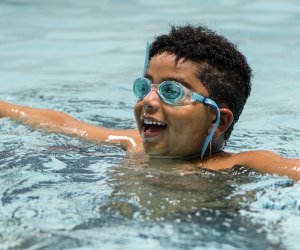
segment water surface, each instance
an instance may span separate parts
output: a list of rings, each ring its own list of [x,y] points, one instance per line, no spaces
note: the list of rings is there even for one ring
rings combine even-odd
[[[242,168],[217,173],[196,168],[186,163],[167,160],[150,160],[146,158],[133,158],[118,147],[93,144],[61,135],[47,134],[41,131],[29,128],[5,118],[0,120],[0,249],[298,249],[300,214],[300,204],[299,185],[285,177],[266,175]],[[34,0],[20,1],[2,0],[0,4],[0,99],[28,106],[61,110],[79,119],[93,124],[117,129],[136,128],[132,110],[135,100],[131,92],[133,79],[141,75],[146,40],[169,29],[170,24],[204,24],[231,39],[247,57],[254,70],[253,92],[227,146],[228,150],[235,152],[257,149],[272,150],[284,156],[299,158],[300,139],[300,104],[298,96],[300,73],[299,46],[300,4],[296,1],[274,1],[262,0],[250,1],[175,1],[112,0],[108,1],[85,0]]]

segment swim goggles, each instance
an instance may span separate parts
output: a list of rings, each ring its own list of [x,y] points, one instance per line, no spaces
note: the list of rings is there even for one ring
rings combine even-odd
[[[220,120],[220,111],[218,105],[211,99],[203,96],[188,89],[181,84],[175,81],[170,80],[164,81],[159,84],[151,84],[151,81],[148,79],[143,77],[135,80],[133,86],[133,90],[134,94],[138,99],[142,100],[150,91],[155,90],[163,101],[164,102],[169,105],[176,106],[188,105],[194,102],[199,102],[209,106],[217,111],[217,117],[214,125],[210,132],[207,136],[201,150],[201,157],[202,159],[210,142],[219,124]],[[147,42],[146,54],[143,73],[145,73],[149,63],[149,51],[152,43]]]
[[[197,93],[193,92],[185,87],[181,84],[175,81],[170,80],[164,81],[159,84],[152,84],[150,80],[146,78],[139,78],[134,81],[133,90],[134,94],[137,98],[142,100],[150,91],[156,91],[160,97],[166,104],[174,106],[178,106],[187,105],[197,101],[203,103],[204,103],[206,98]]]

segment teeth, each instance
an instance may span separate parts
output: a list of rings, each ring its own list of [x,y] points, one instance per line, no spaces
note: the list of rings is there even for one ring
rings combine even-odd
[[[144,122],[145,124],[150,125],[157,125],[161,126],[164,125],[162,126],[166,125],[166,123],[158,122],[159,121],[147,120],[145,118]]]

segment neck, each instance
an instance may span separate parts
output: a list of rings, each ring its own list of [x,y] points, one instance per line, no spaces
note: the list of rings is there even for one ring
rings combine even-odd
[[[194,162],[195,161],[205,162],[209,160],[212,157],[216,156],[221,153],[224,153],[223,148],[225,144],[225,142],[222,137],[220,140],[219,138],[214,140],[211,146],[209,145],[203,158],[201,160],[201,153],[197,153],[192,155],[182,156],[165,156],[153,155],[149,155],[150,158],[157,159],[177,159]]]

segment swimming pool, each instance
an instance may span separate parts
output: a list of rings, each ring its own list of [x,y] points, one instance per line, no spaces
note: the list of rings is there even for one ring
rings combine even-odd
[[[236,169],[217,173],[195,169],[191,166],[181,167],[180,162],[165,160],[133,159],[117,146],[97,145],[60,135],[47,134],[24,126],[6,119],[0,119],[0,196],[0,249],[298,249],[300,214],[300,186],[287,178],[261,174],[245,169]],[[243,150],[266,149],[291,157],[300,157],[300,132],[299,73],[300,60],[299,43],[300,5],[295,1],[220,1],[172,1],[112,0],[108,1],[85,0],[42,0],[15,1],[8,0],[0,2],[0,99],[35,107],[56,109],[93,124],[114,128],[135,128],[135,123],[132,111],[135,99],[131,92],[132,80],[141,74],[144,59],[145,41],[153,36],[169,29],[169,24],[204,23],[235,41],[247,57],[254,70],[253,91],[245,110],[231,137],[227,150],[237,152]]]

